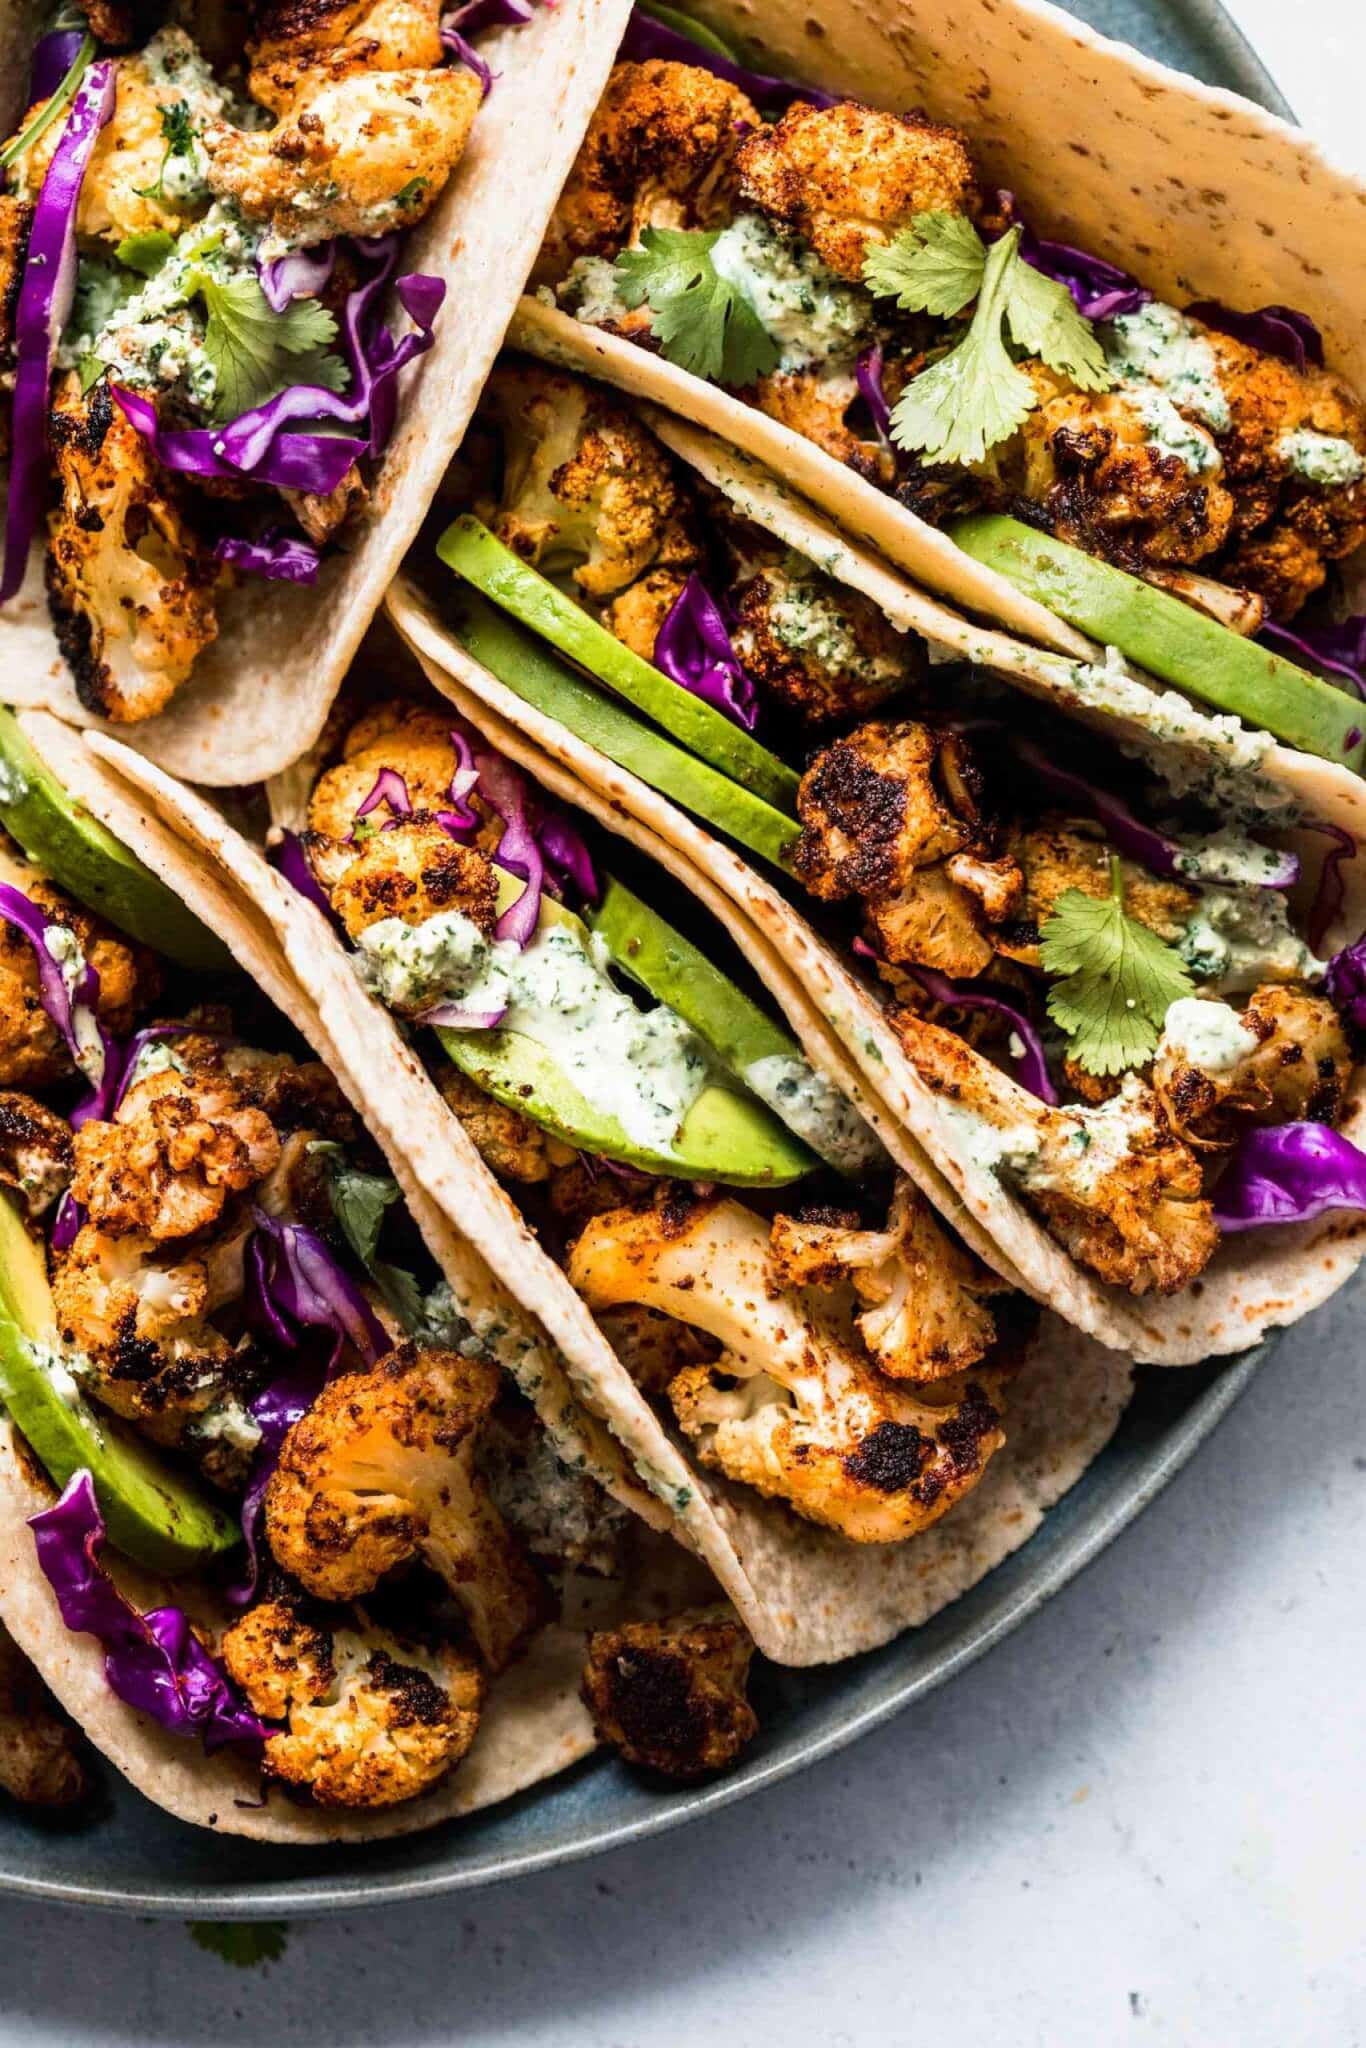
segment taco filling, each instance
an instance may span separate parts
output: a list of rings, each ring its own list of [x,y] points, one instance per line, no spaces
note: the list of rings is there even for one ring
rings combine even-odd
[[[691,41],[686,21],[655,22],[638,9],[544,243],[533,280],[542,301],[736,394],[884,491],[1081,630],[1245,716],[1251,674],[1289,695],[1304,687],[1293,658],[1341,672],[1340,634],[1300,620],[1305,607],[1366,538],[1366,414],[1360,396],[1324,367],[1321,339],[1308,317],[1279,306],[1248,314],[1205,301],[1168,306],[1111,262],[1035,233],[1011,195],[981,177],[969,136],[917,113],[895,113],[754,74]],[[1267,627],[1269,654],[1231,655],[1221,697],[1220,642],[1203,664],[1160,611],[1132,637],[1106,631],[1105,587],[1087,583],[1087,555],[1158,588],[1243,637]],[[1331,739],[1291,723],[1281,736],[1319,752],[1360,759],[1346,708]],[[1030,534],[1054,537],[1062,552],[1030,549]]]
[[[1198,765],[1166,748],[1096,748],[1095,736],[891,624],[871,601],[780,540],[678,459],[625,408],[579,380],[511,361],[496,372],[464,466],[486,489],[438,543],[445,563],[541,637],[540,643],[466,588],[452,610],[457,639],[504,684],[785,874],[793,900],[865,967],[910,1062],[936,1097],[960,1155],[1023,1201],[1077,1262],[1132,1295],[1179,1293],[1197,1280],[1225,1233],[1366,1204],[1366,1157],[1340,1132],[1361,1054],[1360,946],[1324,958],[1322,939],[1340,904],[1344,833],[1311,820],[1252,766]],[[582,682],[584,670],[675,735],[683,729],[662,698],[708,702],[739,743],[799,769],[785,844],[775,853],[764,812],[736,775],[727,798],[690,781],[682,748]],[[1328,835],[1328,854],[1311,877],[1306,854]]]
[[[429,348],[446,289],[440,278],[402,269],[402,239],[431,209],[460,161],[491,74],[466,37],[490,20],[530,19],[531,9],[465,8],[453,27],[437,0],[399,8],[353,0],[343,5],[255,7],[212,11],[206,50],[171,16],[133,47],[133,9],[64,9],[35,47],[28,109],[0,156],[0,331],[10,483],[0,604],[16,599],[34,538],[44,539],[48,604],[84,708],[122,724],[151,718],[171,701],[217,634],[219,597],[236,579],[253,576],[307,583],[367,506],[373,465],[394,431],[399,371]]]

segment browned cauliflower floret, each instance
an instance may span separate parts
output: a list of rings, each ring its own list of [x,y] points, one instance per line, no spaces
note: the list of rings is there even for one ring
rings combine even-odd
[[[1010,836],[1008,851],[1024,875],[1024,893],[1017,912],[994,937],[997,952],[1026,966],[1039,967],[1039,931],[1052,915],[1061,896],[1070,888],[1101,900],[1113,889],[1110,864],[1114,854],[1101,829],[1089,821],[1048,816]],[[1121,861],[1125,913],[1167,943],[1177,941],[1197,910],[1199,892],[1175,880],[1156,877],[1137,863]]]
[[[161,978],[153,955],[115,935],[103,922],[79,907],[26,864],[7,852],[0,855],[0,878],[18,888],[53,919],[76,936],[85,959],[101,977],[96,1015],[106,1031],[121,1038],[132,1031],[138,1012],[158,994]],[[65,1040],[42,1006],[37,961],[31,941],[14,926],[0,919],[0,1086],[43,1087],[71,1075],[75,1068]]]
[[[15,321],[34,209],[31,205],[5,194],[0,194],[0,377],[9,382],[15,369]],[[0,457],[8,457],[10,440],[10,406],[0,407]]]
[[[688,574],[686,569],[661,568],[649,572],[609,603],[602,614],[602,623],[620,641],[643,659],[653,663],[659,634],[672,608],[686,585]]]
[[[670,458],[653,436],[625,409],[582,380],[537,366],[517,364],[496,369],[485,392],[484,407],[500,428],[503,448],[502,498],[488,520],[505,544],[549,575],[569,574],[586,597],[605,599],[620,592],[652,568],[686,569],[698,559],[699,549]]]
[[[453,1065],[444,1065],[438,1076],[438,1087],[449,1108],[455,1114],[490,1169],[501,1178],[525,1185],[545,1182],[550,1176],[555,1162],[564,1163],[576,1155],[512,1107],[497,1101]]]
[[[219,574],[211,556],[185,519],[173,481],[155,461],[149,445],[114,402],[106,379],[83,398],[74,372],[58,380],[49,423],[60,501],[48,518],[47,588],[58,640],[85,708],[117,722],[137,722],[163,709],[188,677],[199,654],[216,638],[218,629],[213,592]]]
[[[862,437],[848,422],[847,415],[860,395],[856,375],[837,362],[800,370],[779,370],[759,378],[751,390],[754,404],[761,411],[823,449],[830,456],[882,485],[890,485],[896,474],[896,460],[878,439]]]
[[[1193,1147],[1229,1147],[1247,1125],[1308,1121],[1332,1125],[1340,1118],[1354,1062],[1339,1016],[1327,997],[1293,985],[1274,983],[1256,989],[1238,1020],[1226,1004],[1190,998],[1172,1008],[1153,1062],[1152,1084],[1173,1129]],[[1239,1038],[1235,1056],[1201,1063],[1199,1039],[1213,1024],[1223,1042],[1231,1035]]]
[[[1062,539],[1130,566],[1196,564],[1219,551],[1229,534],[1234,508],[1213,436],[1196,420],[1178,422],[1191,453],[1184,457],[1157,444],[1140,400],[1124,389],[1101,393],[1075,391],[1038,363],[1025,366],[1041,400],[1010,443],[993,452],[990,466],[1002,487],[1042,507],[1052,528]]]
[[[414,810],[435,811],[448,805],[450,781],[458,760],[450,737],[455,715],[400,699],[387,699],[356,718],[347,732],[341,759],[320,776],[308,803],[308,825],[312,831],[336,841],[347,841],[355,827],[362,804],[371,796],[380,773],[387,768],[401,775]],[[382,803],[370,819],[380,825],[391,815]]]
[[[304,1791],[320,1806],[365,1809],[390,1807],[432,1789],[469,1750],[478,1728],[484,1683],[476,1660],[450,1644],[420,1644],[377,1628],[364,1617],[319,1615],[297,1600],[275,1599],[254,1607],[227,1631],[220,1646],[225,1667],[256,1713],[281,1725],[264,1746],[264,1776]]]
[[[348,1600],[369,1592],[396,1567],[420,1555],[439,1573],[468,1617],[471,1632],[490,1670],[502,1669],[542,1617],[542,1588],[500,1519],[474,1466],[479,1434],[499,1391],[499,1372],[490,1364],[407,1343],[369,1369],[333,1380],[286,1439],[266,1496],[266,1527],[271,1549],[281,1566],[321,1599]]]
[[[706,1334],[653,1309],[629,1303],[602,1311],[595,1319],[635,1384],[650,1398],[664,1398],[673,1379],[687,1367],[716,1358],[719,1347]],[[597,1214],[620,1204],[604,1204]]]
[[[333,906],[353,942],[370,927],[391,917],[414,926],[442,911],[459,911],[486,934],[491,933],[497,918],[498,882],[491,862],[476,848],[462,845],[429,813],[417,812],[367,836],[330,892]]]
[[[0,1789],[24,1805],[45,1808],[67,1808],[81,1801],[88,1789],[88,1779],[80,1751],[80,1737],[68,1721],[62,1717],[45,1683],[6,1630],[0,1627]]]
[[[737,620],[730,636],[740,661],[764,692],[812,727],[863,715],[904,692],[924,676],[924,653],[894,629],[873,601],[821,574],[802,556],[776,548],[730,592]]]
[[[873,721],[815,755],[802,780],[796,803],[803,827],[794,858],[797,871],[814,894],[830,900],[854,894],[864,899],[878,950],[890,961],[923,965],[962,979],[981,973],[994,955],[981,921],[996,923],[1012,914],[1022,886],[1015,862],[994,860],[976,765],[964,739],[909,721]]]
[[[681,1209],[612,1212],[591,1222],[570,1253],[569,1277],[593,1309],[635,1301],[708,1331],[722,1346],[718,1359],[680,1371],[668,1389],[675,1415],[705,1464],[790,1505],[797,1513],[859,1542],[899,1542],[929,1524],[976,1484],[989,1458],[1004,1440],[997,1412],[980,1383],[968,1381],[939,1406],[914,1398],[868,1363],[856,1342],[806,1291],[784,1288],[764,1219],[729,1199]]]
[[[985,1147],[998,1153],[994,1172],[1018,1189],[1072,1256],[1104,1279],[1136,1295],[1177,1292],[1198,1276],[1215,1251],[1219,1235],[1196,1156],[1171,1130],[1156,1095],[1131,1075],[1116,1096],[1096,1107],[1050,1108],[951,1033],[904,1010],[892,1014],[907,1055],[928,1087],[980,1123]]]
[[[1220,563],[1220,573],[1232,582],[1259,595],[1273,620],[1291,620],[1324,585],[1328,573],[1322,554],[1306,539],[1285,525],[1245,538],[1229,549]]]
[[[741,142],[739,153],[741,199],[801,235],[829,267],[850,281],[861,282],[867,250],[891,239],[917,215],[926,212],[973,213],[977,207],[973,165],[963,135],[914,113],[896,115],[847,100],[825,109],[799,100],[772,127],[759,126]]]
[[[574,166],[557,205],[533,275],[536,282],[559,282],[579,257],[613,257],[649,226],[692,229],[724,226],[733,212],[737,187],[737,151],[742,133],[760,125],[759,114],[744,92],[699,67],[666,61],[617,64],[592,119]]]
[[[225,122],[209,123],[204,132],[209,184],[215,195],[233,200],[248,220],[265,224],[268,231],[261,248],[267,255],[345,235],[369,237],[409,228],[427,213],[462,156],[481,100],[480,81],[470,69],[451,66],[440,69],[360,70],[332,81],[324,67],[306,72],[273,129],[246,132]]]
[[[664,1620],[635,1622],[590,1634],[581,1690],[599,1737],[630,1763],[688,1782],[732,1766],[760,1725],[745,1693],[754,1643],[731,1610],[719,1607],[688,1611]]]
[[[254,100],[281,116],[301,93],[325,79],[333,83],[366,71],[389,72],[438,67],[445,57],[439,31],[444,0],[265,0],[254,9],[253,34],[248,44],[248,88]]]
[[[4,1089],[0,1094],[0,1182],[16,1190],[28,1215],[37,1217],[50,1208],[70,1182],[74,1159],[71,1128],[66,1120],[28,1095]]]
[[[198,70],[195,48],[183,30],[169,26],[158,33],[148,51],[119,57],[116,68],[116,99],[112,116],[97,138],[81,185],[76,225],[81,240],[101,239],[116,245],[129,236],[151,232],[179,233],[196,210],[193,198],[178,199],[176,184],[161,177],[167,146],[162,111],[185,102],[185,89],[177,74],[187,61]],[[55,120],[36,144],[20,155],[10,171],[17,190],[25,199],[36,199],[66,123]],[[217,114],[227,105],[227,95],[211,83],[196,88],[196,115]]]
[[[821,1210],[776,1218],[771,1231],[775,1268],[787,1287],[830,1287],[841,1282],[851,1282],[864,1309],[855,1319],[866,1348],[883,1372],[894,1378],[921,1381],[948,1377],[976,1365],[994,1344],[997,1330],[986,1300],[1002,1291],[1000,1280],[948,1238],[926,1203],[903,1176],[899,1181],[885,1230],[860,1229],[856,1218]]]

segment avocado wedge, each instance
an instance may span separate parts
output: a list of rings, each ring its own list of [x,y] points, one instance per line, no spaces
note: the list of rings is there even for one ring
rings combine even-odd
[[[1366,749],[1362,708],[1357,701],[1256,642],[1240,636],[1179,599],[1073,547],[1007,516],[983,513],[955,522],[948,530],[956,545],[1074,626],[1119,651],[1147,671],[1204,702],[1309,753],[1361,770]]]
[[[799,828],[793,819],[664,738],[583,679],[531,633],[468,589],[462,589],[453,609],[452,623],[468,652],[511,690],[616,763],[718,831],[780,868],[788,868]]]
[[[175,1576],[199,1569],[240,1542],[240,1528],[192,1483],[167,1471],[149,1449],[112,1419],[91,1409],[60,1362],[61,1347],[43,1257],[11,1200],[0,1195],[0,1394],[12,1419],[59,1490],[80,1469],[89,1468],[112,1544],[130,1558],[154,1571]]]
[[[669,1149],[656,1148],[631,1135],[615,1117],[589,1101],[557,1063],[551,1050],[525,1033],[508,1030],[460,1030],[439,1025],[437,1037],[454,1064],[488,1094],[574,1147],[661,1175],[741,1186],[782,1186],[812,1171],[817,1159],[766,1107],[747,1095],[710,1081],[687,1111]],[[662,958],[667,940],[678,936],[627,892],[619,891],[613,927],[625,932],[634,909],[637,930],[653,962]],[[733,1005],[698,1003],[715,1015],[717,1034],[735,1039],[736,1026],[725,1019],[753,1006],[714,969],[707,969],[713,984],[729,992]],[[590,952],[590,930],[574,913],[543,895],[538,930],[557,924],[570,930]],[[522,886],[516,878],[500,874],[500,909],[516,899]],[[766,1048],[788,1054],[795,1050],[776,1026],[767,1028]],[[711,1035],[665,996],[661,997],[716,1051]],[[768,1022],[754,1009],[752,1031]],[[603,938],[615,964],[616,948]],[[627,972],[636,973],[635,965],[623,960]]]
[[[462,515],[443,534],[436,549],[442,561],[486,596],[736,784],[791,815],[800,777],[735,723],[674,682],[611,635],[574,602],[511,551],[473,515]]]
[[[722,56],[734,63],[739,62],[736,52],[711,28],[672,6],[660,4],[660,0],[650,0],[650,4],[640,6],[639,11],[689,39],[700,47]]]
[[[32,747],[11,711],[0,707],[0,822],[32,861],[75,898],[124,933],[190,968],[217,973],[232,968],[232,959],[222,941],[195,918],[180,899],[61,786]]]

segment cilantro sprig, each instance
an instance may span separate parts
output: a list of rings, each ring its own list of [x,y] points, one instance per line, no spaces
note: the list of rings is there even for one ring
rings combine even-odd
[[[295,299],[280,313],[272,310],[257,279],[248,275],[221,281],[202,265],[188,271],[183,288],[185,298],[200,297],[208,317],[203,345],[216,377],[215,417],[226,421],[261,405],[278,392],[294,384],[314,384],[342,392],[348,380],[348,368],[338,356],[326,352],[326,344],[336,338],[336,318],[315,299]]]
[[[1121,863],[1110,857],[1110,892],[1098,899],[1074,888],[1063,892],[1042,928],[1040,954],[1045,972],[1060,976],[1048,995],[1048,1014],[1069,1039],[1069,1053],[1087,1073],[1101,1076],[1124,1073],[1143,1063],[1154,1050],[1170,1004],[1194,991],[1192,978],[1174,950],[1125,912]]]
[[[619,295],[629,309],[649,304],[652,331],[666,359],[692,374],[739,390],[776,368],[782,353],[746,294],[717,270],[711,254],[721,231],[690,231],[645,228],[639,246],[623,250],[614,265]]]
[[[988,247],[971,222],[959,214],[922,214],[889,243],[871,249],[864,263],[864,280],[876,296],[894,299],[899,309],[952,319],[977,300],[963,339],[909,382],[893,412],[891,432],[897,445],[943,463],[980,463],[988,449],[1009,438],[1039,402],[1039,394],[1010,351],[1010,343],[1085,390],[1108,390],[1114,381],[1091,323],[1080,314],[1066,288],[1025,263],[1020,255],[1021,230],[1017,225]]]
[[[193,160],[196,132],[188,102],[182,99],[160,107],[160,118],[164,150],[156,179],[147,188],[134,188],[138,196],[153,200],[164,199],[164,182],[167,170],[173,159]]]

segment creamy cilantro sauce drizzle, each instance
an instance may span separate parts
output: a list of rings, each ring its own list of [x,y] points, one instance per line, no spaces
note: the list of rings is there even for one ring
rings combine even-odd
[[[59,968],[70,1003],[72,1025],[77,1045],[77,1063],[94,1088],[98,1088],[103,1080],[107,1057],[105,1045],[94,1011],[87,1004],[77,1000],[77,993],[87,969],[86,957],[78,936],[66,926],[51,924],[44,930],[43,941],[46,952]]]
[[[1274,451],[1299,478],[1322,487],[1351,486],[1366,473],[1366,458],[1345,438],[1323,434],[1309,429],[1300,429],[1280,436]]]
[[[1167,393],[1159,387],[1139,385],[1128,394],[1132,404],[1144,424],[1149,444],[1165,455],[1175,457],[1193,474],[1222,469],[1222,460],[1210,437],[1183,416]]]
[[[1190,1062],[1208,1073],[1227,1073],[1256,1051],[1260,1041],[1228,1004],[1191,996],[1176,1000],[1168,1009],[1155,1059]]]
[[[1232,413],[1219,380],[1215,354],[1211,343],[1196,325],[1173,307],[1155,301],[1103,324],[1102,339],[1110,368],[1122,382],[1161,389],[1175,406],[1190,411],[1217,434],[1229,431]]]
[[[886,1155],[878,1138],[844,1095],[800,1056],[771,1055],[748,1066],[741,1075],[747,1087],[797,1135],[837,1170],[852,1178],[885,1162]]]
[[[842,280],[797,238],[782,234],[760,215],[742,212],[718,237],[709,254],[716,272],[745,296],[781,352],[779,370],[792,371],[835,358],[853,360],[867,335],[873,317],[869,293]]]
[[[1290,928],[1288,903],[1282,892],[1263,889],[1230,890],[1207,887],[1177,944],[1177,952],[1196,980],[1226,992],[1249,991],[1263,981],[1318,980],[1327,967]]]
[[[1223,883],[1253,887],[1266,887],[1285,870],[1285,855],[1231,829],[1223,829],[1202,838],[1179,841],[1174,863],[1177,873],[1185,878],[1206,883]]]

